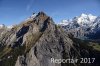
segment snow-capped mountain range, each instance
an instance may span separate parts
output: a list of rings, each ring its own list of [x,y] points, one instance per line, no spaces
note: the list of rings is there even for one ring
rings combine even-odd
[[[80,38],[85,38],[83,37],[90,38],[94,38],[92,39],[97,38],[95,39],[100,38],[98,35],[100,32],[100,17],[92,15],[93,14],[82,14],[79,16],[77,16],[72,19],[68,20],[62,20],[62,22],[58,24],[60,25],[68,32],[73,33],[74,36]]]
[[[10,29],[14,26],[10,25],[12,26],[5,26],[4,24],[0,24],[0,29],[5,28]]]
[[[78,24],[82,26],[89,25],[91,25],[92,27],[92,25],[96,19],[97,17],[98,16],[94,16],[91,14],[82,14],[79,16],[77,16],[72,19],[68,20],[61,20],[63,21],[59,24],[61,25],[65,26],[63,25],[70,25],[68,24],[75,22],[76,20]]]

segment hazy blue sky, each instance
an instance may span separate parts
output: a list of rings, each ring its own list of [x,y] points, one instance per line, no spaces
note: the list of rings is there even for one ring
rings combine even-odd
[[[61,21],[63,19],[69,19],[79,15],[82,13],[91,13],[91,14],[99,16],[100,14],[100,0],[0,0],[0,24],[4,24],[8,25],[17,24],[19,23],[28,17],[31,16],[32,13],[34,12],[38,13],[36,12],[43,11],[47,13],[45,14],[47,14],[53,18],[56,23]]]

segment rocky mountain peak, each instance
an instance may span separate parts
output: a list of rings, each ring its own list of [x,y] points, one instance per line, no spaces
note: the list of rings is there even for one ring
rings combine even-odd
[[[83,13],[79,16],[81,17],[93,19],[97,18],[98,17],[91,14],[87,14]]]
[[[43,16],[45,15],[46,17],[46,14],[42,11],[37,14]]]
[[[47,15],[43,12],[39,12],[35,17],[25,21],[20,24],[15,26],[9,31],[4,31],[1,33],[0,34],[0,66],[71,66],[69,65],[74,66],[82,65],[75,63],[69,64],[71,63],[52,63],[54,62],[50,61],[52,59],[50,58],[59,59],[75,59],[83,57],[86,57],[90,55],[92,51],[90,51],[90,49],[85,48],[88,47],[80,44],[82,42],[79,40],[74,38],[72,34],[69,34],[65,32],[63,28],[57,25],[53,22],[52,18]],[[83,66],[86,64],[82,64]],[[82,49],[81,47],[82,45]],[[85,56],[84,54],[85,52]]]
[[[50,30],[55,30],[53,29],[55,26],[51,17],[47,16],[44,12],[40,12],[35,16],[34,17],[34,18],[29,19],[23,22],[18,25],[17,25],[12,28],[11,28],[10,32],[7,33],[11,34],[10,33],[15,35],[13,38],[13,39],[11,39],[11,43],[13,44],[7,43],[5,43],[5,46],[7,44],[8,46],[15,47],[17,42],[22,41],[20,43],[20,44],[24,44],[25,39],[24,41],[22,40],[24,36],[25,38],[25,36],[30,34],[33,35],[31,34],[41,33],[48,29],[48,30],[52,29]],[[3,35],[0,35],[2,39],[4,36],[1,36],[6,34],[6,33],[5,31],[4,33],[4,29],[1,33]],[[16,40],[12,40],[14,39],[17,39],[17,41]]]
[[[91,14],[84,14],[83,12],[80,16],[76,16],[78,17],[71,19],[75,22],[76,22],[81,26],[83,26],[93,24],[93,23],[96,19],[98,17]]]
[[[22,23],[18,25],[20,28],[24,26],[33,26],[33,28],[35,24],[36,25],[38,29],[42,29],[44,25],[45,26],[48,26],[51,22],[51,24],[55,24],[54,23],[51,17],[47,16],[44,12],[40,12],[37,14],[35,13],[31,14],[33,15],[28,18],[26,18],[28,19],[22,22]]]

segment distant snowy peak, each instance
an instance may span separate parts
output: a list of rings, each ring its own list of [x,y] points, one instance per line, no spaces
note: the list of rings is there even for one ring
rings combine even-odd
[[[60,22],[59,24],[63,26],[70,24],[69,23],[69,21],[67,20],[62,20],[61,24]]]
[[[66,25],[68,25],[75,22],[81,26],[91,25],[89,26],[93,25],[94,22],[97,18],[98,17],[91,14],[85,14],[83,13],[79,16],[77,16],[72,19],[68,20],[62,20],[62,22],[58,24],[65,26]]]
[[[10,25],[12,26],[6,26],[3,24],[1,24],[0,27],[0,29],[5,28],[10,29],[14,26]]]
[[[86,14],[82,13],[81,16],[82,17],[87,18],[87,17],[91,19],[94,19],[98,17],[91,14]]]
[[[13,28],[13,26],[11,25],[6,27],[9,29]]]
[[[94,16],[91,14],[83,14],[82,12],[81,16],[77,17],[76,20],[79,25],[90,24],[94,22],[97,17],[98,16]]]
[[[1,23],[0,28],[2,28],[6,25],[2,24]]]
[[[4,26],[2,25],[0,25],[0,28]]]
[[[69,20],[64,19],[66,20],[62,20],[61,23],[58,24],[64,26],[71,24],[72,23],[72,19],[67,19]]]
[[[63,28],[68,32],[73,34],[74,36],[74,37],[82,39],[99,39],[95,37],[98,37],[100,33],[100,17],[99,16],[95,16],[91,14],[82,14],[79,16],[74,17],[70,22],[70,20],[68,21],[69,20],[64,20],[60,23],[62,27]],[[63,25],[62,26],[62,24],[63,24]],[[100,38],[100,37],[99,36],[99,38]]]
[[[82,13],[80,17],[86,18],[90,18],[88,19],[93,20],[97,18],[98,17],[91,14],[86,14]]]

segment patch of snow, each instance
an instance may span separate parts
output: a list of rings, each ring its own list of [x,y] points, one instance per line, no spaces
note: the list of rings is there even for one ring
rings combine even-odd
[[[81,16],[77,18],[77,23],[80,25],[84,26],[85,25],[89,25],[94,24],[92,23],[96,20],[97,16],[93,16],[92,14],[81,14]]]
[[[70,21],[69,23],[69,20],[62,20],[62,22],[58,24],[64,26],[65,25],[69,25]]]
[[[1,23],[0,28],[2,28],[6,25],[2,24]]]
[[[29,21],[36,17],[37,14],[34,13],[34,14],[30,16],[30,17],[25,20],[25,21]]]
[[[12,26],[7,26],[8,29],[10,29],[14,26],[10,25]]]

